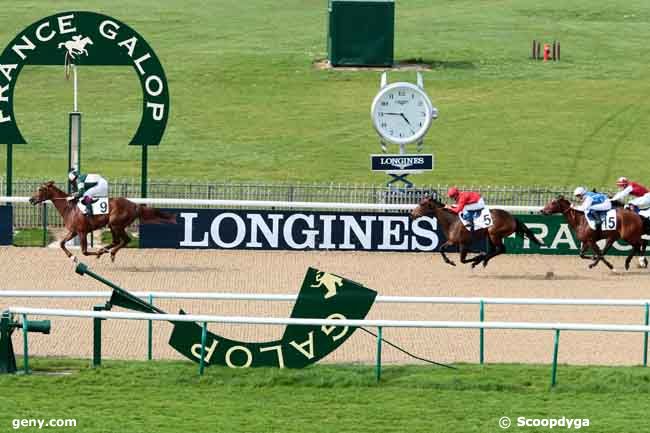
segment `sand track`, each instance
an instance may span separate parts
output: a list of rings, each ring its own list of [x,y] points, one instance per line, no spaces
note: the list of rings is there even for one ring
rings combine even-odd
[[[510,256],[496,258],[485,270],[444,265],[438,254],[330,252],[311,252],[123,250],[114,264],[106,257],[98,261],[93,258],[85,260],[96,272],[130,290],[239,292],[246,293],[297,293],[307,267],[311,266],[347,277],[376,290],[382,295],[645,299],[650,297],[650,271],[635,268],[628,272],[622,271],[622,257],[612,258],[620,273],[613,274],[602,267],[588,271],[586,261],[564,256]],[[107,291],[107,287],[89,278],[75,274],[71,262],[58,250],[46,248],[10,248],[0,248],[0,289]],[[642,334],[562,332],[560,346],[560,362],[575,364],[639,364],[642,360]],[[486,320],[643,324],[645,310],[641,307],[625,308],[558,306],[490,306],[486,310]],[[478,362],[478,331],[387,329],[384,336],[420,355],[444,362]],[[551,360],[553,333],[537,331],[486,331],[486,361],[491,362],[528,362],[547,363]],[[53,319],[52,335],[31,335],[30,351],[36,355],[90,357],[92,352],[92,324],[88,319]],[[180,307],[191,313],[242,315],[289,316],[290,303],[187,301],[157,301],[156,305],[169,312],[176,312]],[[368,318],[426,320],[478,320],[478,306],[375,304]],[[144,322],[109,321],[104,324],[103,352],[106,357],[146,359],[146,326]],[[374,339],[358,332],[326,361],[339,362],[374,362]],[[261,341],[279,337],[283,330],[277,327],[212,325],[210,329],[228,337],[250,341]],[[0,298],[0,305],[90,309],[107,299],[63,300]],[[161,323],[154,325],[154,357],[159,358],[179,358],[166,344],[172,326]],[[408,358],[387,346],[383,355],[386,362],[412,362]],[[18,332],[14,347],[20,352],[22,348]]]

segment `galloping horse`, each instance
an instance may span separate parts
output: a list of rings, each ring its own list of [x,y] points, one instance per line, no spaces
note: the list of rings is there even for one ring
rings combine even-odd
[[[40,186],[36,193],[29,200],[33,206],[45,201],[50,200],[64,220],[64,224],[69,233],[60,241],[60,246],[69,258],[76,259],[65,246],[66,242],[78,235],[80,239],[81,250],[85,256],[94,255],[98,258],[110,251],[110,259],[114,262],[116,253],[130,242],[130,238],[126,232],[125,228],[132,224],[137,217],[142,223],[151,224],[165,223],[176,224],[176,215],[167,213],[142,205],[138,205],[124,198],[110,198],[109,203],[109,213],[105,215],[94,215],[90,217],[84,215],[78,207],[76,201],[68,201],[66,193],[55,186],[53,181],[49,181]],[[87,234],[105,226],[109,226],[112,236],[112,243],[96,252],[88,251]]]
[[[616,208],[616,230],[597,231],[590,228],[584,213],[571,207],[571,203],[561,195],[559,197],[551,201],[543,208],[542,213],[548,215],[559,213],[564,215],[569,225],[574,231],[581,242],[580,257],[584,259],[594,259],[588,268],[593,268],[600,260],[611,270],[614,266],[605,259],[605,255],[614,242],[620,239],[624,240],[633,247],[625,262],[625,269],[628,270],[630,262],[635,255],[641,256],[645,248],[645,240],[641,237],[644,233],[644,225],[641,217],[632,211],[620,208]],[[596,242],[602,239],[606,239],[605,247],[601,250]],[[593,257],[585,255],[589,247],[595,252]]]
[[[472,233],[463,225],[457,214],[445,208],[444,204],[430,196],[425,196],[411,213],[411,218],[416,219],[423,216],[434,216],[438,221],[448,241],[441,245],[440,250],[445,263],[455,266],[454,262],[447,257],[445,251],[448,247],[456,245],[460,254],[460,263],[472,263],[472,268],[482,262],[485,268],[490,259],[507,251],[502,239],[515,233],[525,236],[538,245],[543,245],[526,225],[506,211],[498,209],[491,209],[490,212],[493,223],[489,228],[476,230]],[[466,259],[473,240],[479,240],[487,238],[489,240],[490,252],[478,254],[470,259]]]

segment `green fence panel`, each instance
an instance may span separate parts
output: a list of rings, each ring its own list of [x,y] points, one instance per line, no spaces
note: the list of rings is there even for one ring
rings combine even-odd
[[[574,255],[578,254],[581,244],[577,239],[563,216],[557,215],[548,216],[540,215],[516,215],[516,217],[527,225],[545,245],[540,247],[529,240],[520,236],[511,236],[506,238],[505,242],[508,253],[519,254],[541,254]],[[623,241],[616,241],[608,253],[608,255],[628,255],[631,247]]]

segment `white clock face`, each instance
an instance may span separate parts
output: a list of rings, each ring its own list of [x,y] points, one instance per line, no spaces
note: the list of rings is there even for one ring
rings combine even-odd
[[[410,83],[394,83],[382,89],[373,102],[371,113],[374,126],[381,137],[390,142],[397,144],[405,144],[414,142],[422,138],[430,127],[432,118],[432,107],[428,98],[420,88]]]

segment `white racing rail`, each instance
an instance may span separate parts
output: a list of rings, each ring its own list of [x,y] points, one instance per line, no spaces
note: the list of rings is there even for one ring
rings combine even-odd
[[[560,331],[639,332],[645,333],[646,343],[644,348],[647,352],[647,337],[650,330],[650,326],[605,324],[526,322],[426,321],[323,319],[233,316],[160,314],[129,312],[89,311],[39,308],[9,307],[8,312],[22,316],[23,320],[24,360],[25,372],[29,372],[28,333],[24,331],[29,323],[27,316],[66,317],[102,319],[118,319],[151,321],[202,322],[202,330],[199,357],[199,375],[203,374],[205,366],[207,323],[266,325],[298,325],[344,327],[377,327],[377,355],[375,369],[376,379],[380,380],[381,370],[382,328],[413,328],[478,329],[482,333],[485,329],[534,330],[550,330],[555,332],[551,378],[551,387],[556,385]],[[95,351],[101,353],[101,348]]]
[[[376,211],[393,210],[398,210],[407,211],[415,208],[416,204],[386,204],[315,202],[283,201],[243,200],[218,200],[196,199],[149,198],[129,198],[129,200],[137,204],[188,206],[238,207],[243,208],[275,208],[298,209],[337,209],[360,210]],[[536,213],[541,211],[542,207],[536,206],[523,206],[489,205],[490,208],[502,209],[509,212],[522,213]],[[29,197],[6,197],[0,197],[0,204],[7,203],[29,203]]]
[[[642,307],[650,304],[650,299],[575,299],[553,298],[501,298],[479,297],[435,297],[413,296],[384,296],[380,295],[375,298],[375,303],[406,303],[429,304],[443,304],[498,305],[552,305]],[[150,297],[160,300],[165,299],[223,300],[262,301],[270,301],[289,302],[297,300],[297,294],[256,294],[217,292],[199,292],[131,291],[132,294],[145,300]],[[112,291],[59,291],[37,290],[0,290],[0,298],[66,298],[70,299],[95,298],[107,298],[111,296]]]
[[[562,323],[498,322],[454,321],[423,321],[401,320],[361,320],[337,319],[282,318],[241,316],[227,316],[180,314],[165,314],[129,312],[92,311],[40,308],[10,307],[5,310],[15,314],[45,316],[109,319],[119,319],[151,321],[173,321],[230,324],[330,326],[407,328],[441,328],[464,329],[501,329],[546,330],[595,331],[620,332],[650,332],[650,326],[634,325]]]

